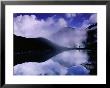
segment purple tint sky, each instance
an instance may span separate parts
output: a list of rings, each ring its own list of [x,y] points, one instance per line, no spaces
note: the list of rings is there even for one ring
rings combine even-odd
[[[55,19],[53,20],[58,20],[59,18],[63,18],[64,19],[68,22],[68,26],[71,27],[79,27],[83,25],[81,24],[85,21],[83,20],[89,20],[90,16],[95,13],[72,13],[76,15],[69,17],[68,17],[64,14],[66,13],[14,13],[14,17],[16,17],[22,15],[34,15],[38,18],[37,19],[41,20],[41,19],[45,20],[49,17],[53,17]]]

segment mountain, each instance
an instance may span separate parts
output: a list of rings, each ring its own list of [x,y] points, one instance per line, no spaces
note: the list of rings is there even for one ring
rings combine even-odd
[[[44,38],[27,38],[14,35],[14,65],[19,64],[26,62],[43,62],[47,60],[51,57],[65,50],[67,50],[67,49],[66,47],[62,47],[55,44],[54,44],[48,40]]]

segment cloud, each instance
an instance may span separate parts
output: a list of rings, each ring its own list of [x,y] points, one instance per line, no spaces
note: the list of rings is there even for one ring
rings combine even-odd
[[[67,22],[64,20],[66,19],[60,18],[56,21],[54,18],[55,17],[48,17],[46,20],[42,19],[41,20],[37,19],[38,18],[34,15],[21,15],[14,18],[14,34],[19,36],[28,37],[26,38],[30,37],[28,38],[32,37],[31,38],[43,37],[48,38],[48,36],[49,36],[57,31],[63,27],[67,27]]]
[[[97,23],[97,14],[92,14],[88,20],[84,20],[81,27],[78,29],[86,29],[89,25],[90,27],[90,23],[91,24]]]
[[[57,25],[58,25],[62,28],[63,27],[67,27],[67,22],[62,18],[60,18]]]
[[[49,60],[45,62],[40,63],[34,62],[28,62],[16,65],[15,67],[14,65],[14,75],[63,75],[67,73],[67,68],[62,66],[58,63],[53,61],[54,60],[49,59],[51,60]]]
[[[97,14],[92,14],[89,19],[89,22],[92,23],[96,23],[97,21]]]
[[[80,47],[78,46],[83,47],[84,47],[84,44],[82,42],[86,41],[87,37],[87,32],[84,30],[79,30],[66,27],[67,28],[64,28],[60,31],[56,32],[56,33],[50,36],[49,40],[52,41],[52,42],[64,47],[72,48],[75,47]]]
[[[68,18],[72,18],[76,17],[76,13],[66,13],[66,17]]]
[[[89,62],[88,61],[88,56],[86,52],[77,50],[71,50],[69,51],[65,51],[51,58],[53,60],[56,62],[57,62],[66,67],[68,67],[75,66],[76,64],[76,66],[81,64]]]

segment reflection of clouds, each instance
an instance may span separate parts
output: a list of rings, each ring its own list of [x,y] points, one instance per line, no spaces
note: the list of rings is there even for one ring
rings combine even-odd
[[[63,66],[58,63],[53,61],[54,60],[49,60],[43,63],[31,62],[30,62],[19,64],[15,66],[14,67],[14,75],[88,75],[89,74],[89,70],[88,70],[83,66],[79,65],[73,66],[68,68]]]
[[[15,66],[14,67],[14,75],[88,75],[90,71],[85,68],[85,67],[80,65],[72,66],[68,68],[63,66],[58,63],[53,61],[54,60],[48,60],[48,61],[41,63],[34,62],[30,62],[19,64]]]
[[[53,61],[54,60],[48,60],[48,61],[41,63],[34,62],[30,62],[19,64],[15,66],[14,67],[14,75],[63,75],[67,73],[67,69],[68,68],[64,67],[58,63]]]
[[[88,61],[88,56],[86,52],[76,50],[72,50],[70,51],[66,51],[59,54],[51,58],[55,61],[58,62],[64,66],[68,67],[76,65],[80,65],[81,64],[89,62]]]
[[[88,70],[83,66],[79,65],[80,66],[73,66],[69,68],[68,69],[67,75],[88,75],[90,71]]]
[[[66,51],[59,54],[53,57],[46,61],[41,63],[33,62],[28,62],[16,65],[15,67],[14,65],[14,75],[69,75],[67,74],[71,75],[73,74],[77,75],[81,74],[79,75],[87,74],[89,73],[89,69],[88,71],[85,67],[81,66],[81,64],[86,63],[88,62],[88,58],[87,53],[86,53],[82,51],[74,50],[70,50],[72,51]]]

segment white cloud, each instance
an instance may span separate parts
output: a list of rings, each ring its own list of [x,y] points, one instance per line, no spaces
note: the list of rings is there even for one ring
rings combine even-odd
[[[76,17],[76,13],[66,13],[66,17],[68,18],[72,18]]]
[[[38,18],[34,15],[21,15],[14,18],[14,34],[19,36],[28,37],[33,37],[31,38],[39,37],[43,37],[48,38],[48,36],[49,36],[57,31],[63,27],[66,27],[67,26],[67,22],[62,18],[59,18],[57,21],[52,17],[47,18],[46,20],[42,19],[41,20],[37,19]]]
[[[56,26],[58,25],[63,28],[63,27],[67,27],[67,22],[62,18],[61,17],[58,21],[58,22]]]
[[[90,23],[96,23],[97,21],[97,14],[92,14],[89,19]]]

